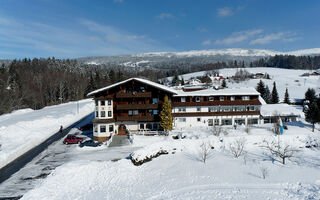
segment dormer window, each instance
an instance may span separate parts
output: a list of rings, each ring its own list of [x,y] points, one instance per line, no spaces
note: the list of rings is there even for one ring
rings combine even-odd
[[[209,101],[214,101],[214,97],[213,96],[209,96]]]
[[[196,97],[196,102],[200,102],[200,97]]]
[[[224,96],[220,96],[219,99],[220,101],[224,101]]]
[[[236,100],[235,99],[235,96],[231,96],[230,99],[232,101]]]
[[[185,97],[181,97],[181,102],[186,102],[186,98]]]

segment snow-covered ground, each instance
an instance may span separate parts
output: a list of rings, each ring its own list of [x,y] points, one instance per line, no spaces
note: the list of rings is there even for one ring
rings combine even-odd
[[[50,106],[39,110],[25,109],[14,111],[13,113],[5,114],[0,116],[0,168],[4,166],[35,146],[36,146],[48,138],[53,134],[59,131],[60,126],[66,127],[86,116],[94,111],[94,102],[90,99],[82,100],[78,102],[71,102],[54,106]]]
[[[122,159],[116,162],[99,160],[99,161],[88,160],[72,161],[57,168],[34,189],[25,194],[22,199],[320,199],[320,169],[319,148],[305,148],[306,141],[313,140],[320,141],[318,128],[313,134],[311,131],[311,127],[302,120],[294,123],[287,123],[288,128],[282,136],[276,136],[271,132],[272,124],[259,125],[251,127],[249,133],[245,133],[245,127],[240,126],[235,130],[230,127],[224,127],[225,131],[218,137],[213,135],[210,128],[188,128],[172,131],[173,135],[180,134],[187,138],[175,140],[170,137],[160,136],[134,136],[133,144],[128,147],[143,147],[134,151],[132,156],[141,159],[149,156],[160,150],[166,150],[169,154],[160,156],[139,166],[133,165],[130,159]],[[288,144],[300,151],[293,158],[287,161],[286,165],[281,164],[280,160],[271,156],[268,151],[261,147],[265,142],[279,139],[283,143]],[[245,149],[245,154],[235,159],[230,150],[229,145],[239,138],[244,138],[246,142]],[[210,150],[211,155],[204,164],[200,158],[201,146],[205,142],[215,148]],[[102,150],[91,149],[92,157],[97,152]],[[267,171],[266,179],[263,179],[262,170]]]
[[[302,77],[299,75],[312,72],[309,70],[297,70],[274,68],[260,67],[258,68],[245,68],[248,72],[253,73],[269,73],[271,79],[262,79],[264,83],[268,86],[271,92],[273,85],[274,80],[277,86],[277,90],[281,99],[285,98],[284,97],[285,89],[288,88],[289,95],[291,100],[299,99],[303,99],[304,95],[308,88],[314,88],[320,94],[320,76],[316,76]],[[231,82],[227,81],[227,87],[256,87],[260,79],[252,79],[242,82],[237,83],[235,82]],[[234,75],[239,68],[230,68],[228,69],[220,69],[219,73],[225,77],[229,77]],[[207,72],[203,71],[202,72],[198,72],[181,75],[180,77],[183,77],[185,81],[193,77],[202,76]]]

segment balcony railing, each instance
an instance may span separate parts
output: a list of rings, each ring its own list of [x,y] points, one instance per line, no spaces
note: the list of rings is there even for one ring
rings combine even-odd
[[[260,115],[260,111],[230,111],[228,112],[188,112],[172,113],[172,116],[175,117],[184,117],[207,116],[224,116],[241,115]]]
[[[132,98],[136,97],[147,98],[151,98],[152,95],[151,92],[135,92],[129,93],[119,92],[117,93],[116,94],[116,98]]]
[[[154,121],[154,116],[118,116],[117,119],[117,121]]]
[[[180,107],[187,106],[206,106],[223,105],[261,105],[260,101],[258,99],[255,99],[251,100],[237,100],[233,101],[227,100],[223,101],[215,100],[217,101],[212,101],[194,102],[174,102],[173,105],[175,107],[182,106]]]
[[[145,109],[158,109],[158,104],[118,104],[116,107],[117,110],[130,110]]]

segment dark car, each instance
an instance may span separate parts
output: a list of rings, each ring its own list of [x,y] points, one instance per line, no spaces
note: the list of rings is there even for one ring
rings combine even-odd
[[[75,136],[76,135],[70,135],[72,134],[68,135],[67,136],[64,140],[63,143],[66,144],[74,144],[81,143],[83,140],[83,138]]]
[[[93,124],[91,123],[89,124],[87,124],[83,126],[79,127],[79,130],[83,131],[88,130],[92,130],[93,128]]]
[[[88,146],[95,147],[103,145],[101,144],[103,143],[96,142],[92,140],[87,140],[82,142],[78,145],[81,147]]]

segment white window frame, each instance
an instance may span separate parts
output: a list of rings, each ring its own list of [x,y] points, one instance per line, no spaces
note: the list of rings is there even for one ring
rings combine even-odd
[[[201,112],[201,107],[197,107],[196,110],[197,108],[197,112]]]
[[[200,97],[198,96],[196,97],[194,98],[196,98],[196,102],[200,102]]]
[[[220,96],[219,99],[220,101],[224,101],[225,96],[224,98],[224,96]]]
[[[250,100],[250,96],[242,96],[242,100],[245,101]]]
[[[231,96],[230,99],[231,101],[235,101],[235,96]]]
[[[209,101],[214,101],[214,96],[209,96]]]
[[[186,102],[186,97],[181,97],[181,102]]]

